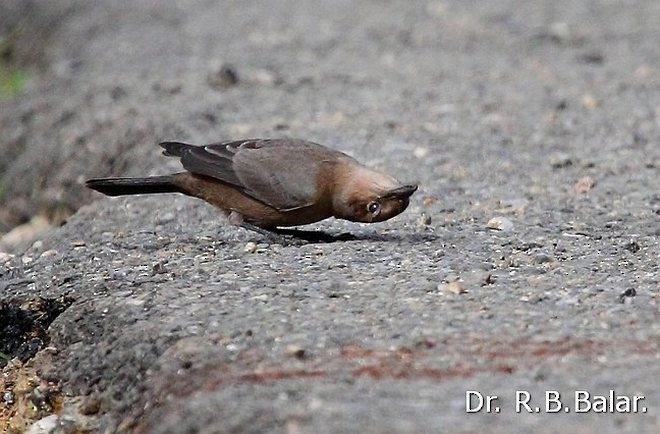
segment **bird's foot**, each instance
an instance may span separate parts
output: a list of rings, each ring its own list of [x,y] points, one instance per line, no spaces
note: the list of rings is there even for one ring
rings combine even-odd
[[[292,246],[298,246],[303,245],[308,243],[307,241],[296,237],[290,234],[283,233],[279,233],[275,230],[268,230],[247,222],[241,222],[240,227],[260,234],[266,238],[270,243],[275,244],[279,244],[285,247]]]

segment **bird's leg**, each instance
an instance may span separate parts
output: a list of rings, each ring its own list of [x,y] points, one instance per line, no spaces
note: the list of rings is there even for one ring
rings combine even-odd
[[[241,214],[233,211],[228,216],[230,223],[248,230],[250,230],[260,234],[267,238],[272,243],[276,243],[285,246],[305,244],[306,242],[289,234],[283,234],[263,228],[245,220]]]
[[[295,236],[295,234],[285,233],[280,233],[277,229],[273,230],[269,230],[244,221],[241,225],[241,227],[258,233],[264,236],[272,243],[280,244],[285,247],[290,246],[300,246],[309,243],[309,240]]]
[[[329,243],[339,241],[348,241],[358,239],[354,236],[347,233],[341,234],[337,236],[318,231],[312,231],[296,229],[285,229],[279,228],[267,229],[254,224],[246,220],[243,215],[235,211],[231,211],[228,217],[230,223],[234,225],[260,234],[267,238],[272,243],[280,244],[284,246],[299,245],[303,245],[309,243]]]

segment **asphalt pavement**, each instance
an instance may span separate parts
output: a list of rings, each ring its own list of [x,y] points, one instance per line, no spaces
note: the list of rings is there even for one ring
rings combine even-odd
[[[395,1],[119,2],[9,2],[0,5],[0,30],[19,29],[11,39],[10,65],[29,71],[24,89],[0,100],[0,231],[0,363],[4,365],[0,419],[11,432],[75,432],[202,433],[229,432],[342,433],[528,433],[651,433],[660,431],[660,245],[660,3],[656,1]],[[305,228],[337,235],[350,233],[356,239],[294,246],[271,244],[258,234],[232,227],[212,206],[177,194],[109,199],[83,188],[85,178],[155,174],[178,171],[177,162],[160,155],[159,140],[177,140],[201,143],[253,137],[301,137],[339,149],[374,167],[421,186],[406,212],[387,222],[371,225],[329,220]]]

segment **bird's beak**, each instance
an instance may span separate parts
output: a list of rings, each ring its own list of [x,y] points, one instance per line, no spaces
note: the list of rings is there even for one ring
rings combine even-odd
[[[413,184],[409,185],[404,185],[388,191],[380,197],[383,198],[397,197],[400,198],[408,198],[418,189],[418,185]]]

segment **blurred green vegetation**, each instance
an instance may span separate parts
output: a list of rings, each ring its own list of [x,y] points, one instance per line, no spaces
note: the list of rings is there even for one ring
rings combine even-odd
[[[6,35],[0,37],[0,98],[10,96],[22,90],[27,80],[27,74],[25,70],[11,63],[14,45],[23,27],[18,25]]]
[[[8,96],[19,92],[23,87],[26,81],[26,72],[20,69],[13,69],[0,62],[0,97]]]

